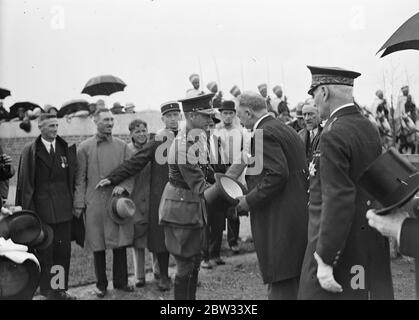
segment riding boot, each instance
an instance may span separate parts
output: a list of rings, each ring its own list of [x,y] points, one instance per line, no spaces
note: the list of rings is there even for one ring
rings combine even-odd
[[[187,300],[196,300],[196,294],[198,279],[198,275],[199,269],[195,269],[187,276],[189,277],[188,281]]]
[[[176,275],[175,277],[174,292],[174,299],[177,300],[188,300],[187,292],[188,288],[188,285],[189,275],[183,276],[185,277],[180,277]]]

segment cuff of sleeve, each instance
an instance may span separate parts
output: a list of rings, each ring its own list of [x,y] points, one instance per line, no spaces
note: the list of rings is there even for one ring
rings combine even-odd
[[[318,246],[316,250],[317,254],[318,254],[325,264],[333,267],[336,266],[337,263],[339,258],[339,254],[337,253],[333,253],[332,250],[327,250],[322,246]]]

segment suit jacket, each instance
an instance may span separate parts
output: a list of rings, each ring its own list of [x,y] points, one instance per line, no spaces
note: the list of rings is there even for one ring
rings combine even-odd
[[[310,195],[308,241],[300,282],[299,297],[303,299],[365,299],[369,297],[375,299],[393,299],[393,293],[390,269],[389,249],[387,240],[369,226],[365,215],[373,200],[358,184],[359,178],[368,165],[376,159],[381,153],[381,144],[378,132],[368,119],[364,118],[354,105],[338,110],[327,122],[320,137],[320,143],[313,157],[313,163],[310,167]],[[316,251],[324,262],[333,267],[334,278],[343,288],[343,293],[331,293],[321,288],[316,275],[317,265],[313,255]],[[364,288],[352,288],[352,280],[355,275],[354,266],[362,268],[365,281],[363,281]]]
[[[258,175],[245,175],[249,192],[246,199],[250,207],[250,216],[252,232],[256,251],[264,283],[271,283],[299,276],[302,264],[307,241],[307,225],[308,217],[307,206],[308,196],[307,192],[308,186],[307,177],[308,173],[303,143],[296,132],[281,121],[269,116],[261,120],[257,129],[263,130],[263,171]],[[252,155],[255,155],[255,143],[252,143]]]
[[[32,210],[36,212],[45,223],[60,223],[72,220],[72,204],[74,192],[75,171],[77,163],[76,158],[76,145],[68,147],[67,143],[61,137],[57,136],[56,141],[56,155],[53,161],[43,145],[39,136],[34,142],[25,146],[22,152],[19,163],[16,197],[16,205],[20,205],[24,209]],[[68,202],[68,206],[62,206],[63,202]],[[66,185],[62,183],[63,178],[67,181]],[[61,167],[63,163],[65,168]],[[42,176],[42,183],[40,180]]]
[[[304,144],[306,154],[307,162],[309,164],[312,160],[313,156],[313,152],[316,150],[315,147],[318,143],[320,138],[321,130],[322,132],[322,128],[319,124],[318,129],[318,130],[313,140],[314,141],[310,141],[310,135],[306,127],[298,132],[298,133]]]

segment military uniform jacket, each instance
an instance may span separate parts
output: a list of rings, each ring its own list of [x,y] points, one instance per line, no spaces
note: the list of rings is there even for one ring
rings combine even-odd
[[[355,106],[351,105],[337,111],[327,122],[321,135],[318,147],[309,166],[310,178],[310,189],[308,243],[300,281],[299,298],[304,299],[393,299],[392,280],[390,270],[389,249],[387,240],[376,231],[369,226],[365,215],[371,204],[369,195],[360,187],[358,182],[359,178],[368,165],[376,159],[381,153],[381,145],[378,132],[368,120],[362,116]],[[316,275],[317,271],[317,263],[314,258],[313,253],[317,252],[326,264],[332,266],[335,279],[343,288],[343,293],[331,293],[321,288]],[[353,286],[353,278],[356,274],[361,278],[360,286]]]
[[[199,151],[203,151],[206,147],[206,143],[201,144],[197,142],[187,138],[188,133],[185,128],[178,134],[171,147],[169,153],[169,181],[166,186],[162,196],[159,212],[159,216],[161,224],[173,224],[187,228],[198,228],[203,227],[206,220],[206,212],[203,197],[204,190],[209,186],[206,181],[210,179],[209,175],[213,175],[213,171],[209,163],[205,164],[201,164],[198,158],[193,157]],[[201,136],[204,141],[206,137]],[[190,148],[194,148],[193,152]],[[204,159],[208,159],[206,155]]]

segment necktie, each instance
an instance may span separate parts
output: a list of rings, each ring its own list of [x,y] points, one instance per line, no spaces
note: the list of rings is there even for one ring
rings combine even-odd
[[[314,139],[314,135],[315,137],[314,132],[313,130],[311,131],[310,132],[310,142],[312,143]]]
[[[53,145],[51,142],[50,146],[50,150],[49,153],[51,157],[51,159],[53,159],[55,154]]]

